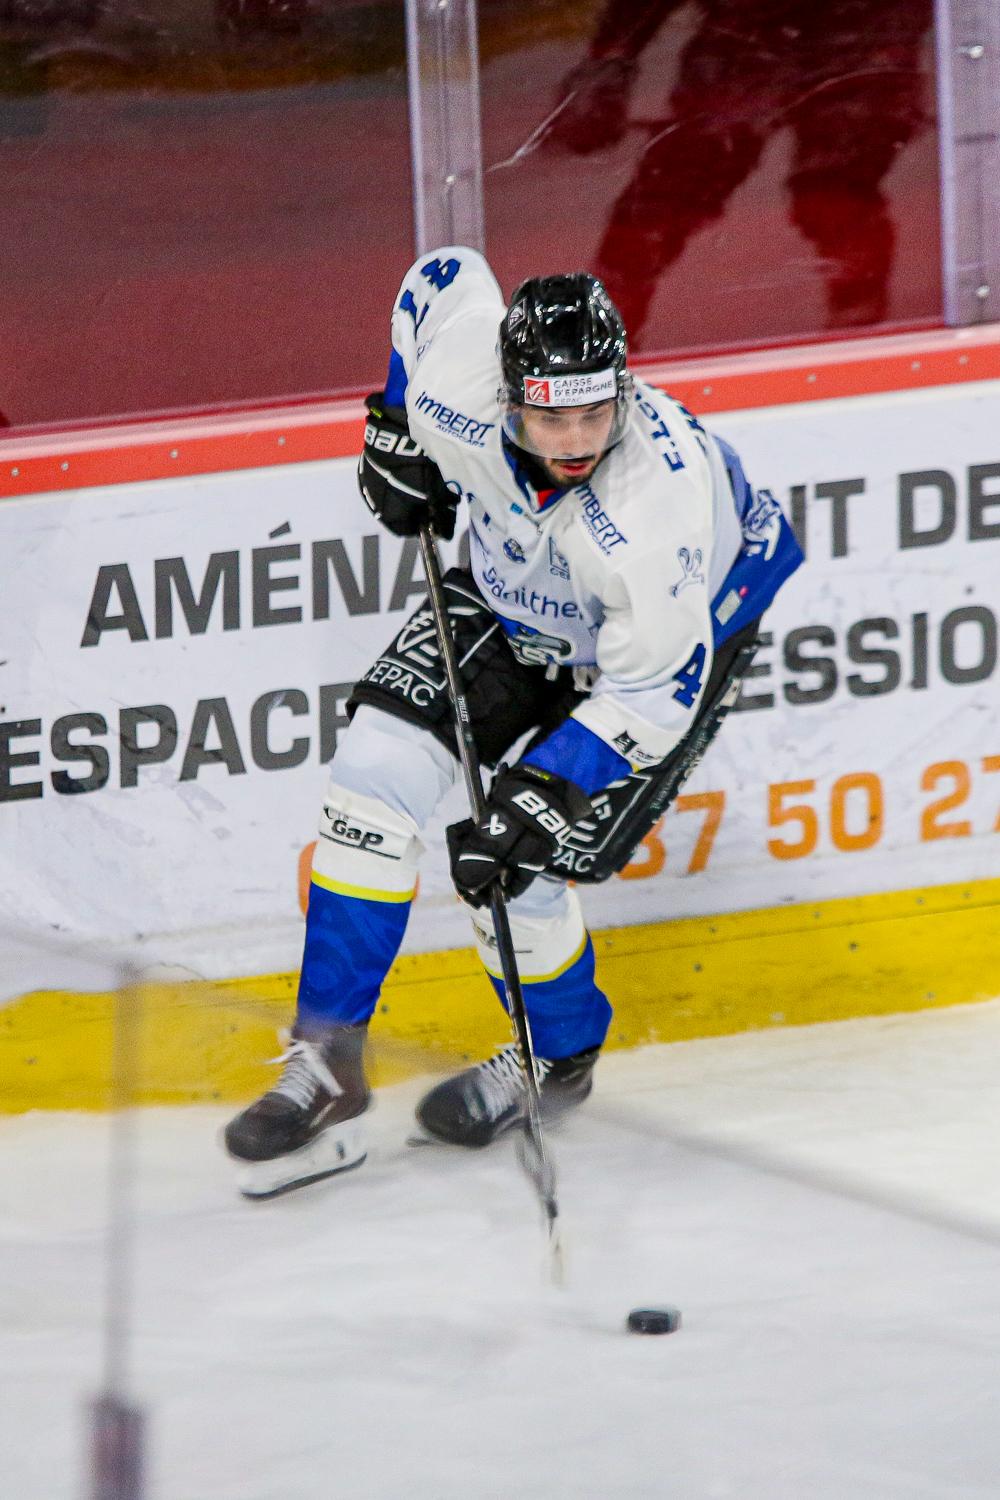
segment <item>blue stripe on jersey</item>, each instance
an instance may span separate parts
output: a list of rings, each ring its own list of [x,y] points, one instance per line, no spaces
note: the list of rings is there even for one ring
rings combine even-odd
[[[569,717],[554,731],[523,757],[524,762],[561,776],[573,782],[589,795],[604,788],[611,782],[626,778],[631,770],[629,762],[602,739],[573,717]]]
[[[523,496],[530,504],[532,511],[540,511],[553,503],[567,493],[566,487],[546,487],[536,490],[518,457],[516,449],[505,433],[501,433],[501,448],[508,467]]]
[[[762,546],[743,547],[712,602],[713,643],[715,650],[745,625],[758,618],[773,600],[780,587],[805,559],[790,524],[782,513],[778,541],[770,560],[766,560]],[[738,608],[730,609],[736,597],[739,601]],[[725,617],[721,622],[718,613],[721,608]]]
[[[402,407],[405,403],[408,379],[404,363],[399,353],[394,348],[390,355],[389,366],[384,393],[384,400],[386,405]]]
[[[537,627],[526,626],[521,622],[515,621],[494,612],[497,620],[500,624],[505,634],[509,637],[513,637],[523,630],[525,630],[529,633],[537,633]]]
[[[310,888],[305,944],[298,996],[298,1019],[307,1025],[355,1025],[371,1019],[382,985],[403,939],[411,902],[383,902],[345,896],[312,883]]]
[[[592,943],[589,936],[584,951],[571,967],[554,979],[521,983],[534,1049],[537,1056],[551,1060],[565,1058],[601,1045],[606,1035],[612,1014],[611,1006],[595,982],[595,961]],[[490,976],[494,988],[506,1010],[506,990],[502,981]]]
[[[512,447],[505,433],[501,434],[501,449],[506,463],[524,498],[533,506],[534,502],[534,492]]]
[[[719,436],[713,435],[715,442],[723,457],[736,502],[738,513],[742,521],[752,503],[753,493],[744,471],[740,457],[734,448]]]
[[[758,618],[773,600],[780,587],[805,559],[794,532],[782,512],[778,540],[770,559],[766,560],[759,539],[745,532],[743,545],[712,603],[713,643],[715,650],[745,625]],[[724,460],[740,518],[745,527],[755,502],[755,494],[745,474],[740,457],[733,447],[722,438],[712,435]]]

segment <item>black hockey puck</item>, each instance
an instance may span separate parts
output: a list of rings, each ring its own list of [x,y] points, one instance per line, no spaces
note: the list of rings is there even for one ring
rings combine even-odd
[[[663,1334],[675,1332],[681,1326],[681,1314],[679,1309],[667,1306],[652,1308],[636,1308],[630,1311],[627,1318],[627,1328],[629,1332],[644,1334]]]

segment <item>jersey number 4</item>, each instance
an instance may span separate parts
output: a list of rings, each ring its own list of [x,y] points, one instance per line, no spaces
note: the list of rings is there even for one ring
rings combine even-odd
[[[687,663],[675,674],[673,680],[681,684],[672,696],[687,708],[692,708],[701,689],[706,657],[706,647],[699,643],[695,648]]]
[[[440,258],[434,258],[421,267],[420,274],[426,279],[439,291],[443,291],[453,282],[459,271],[461,263],[452,257],[442,264]],[[429,310],[429,303],[420,309],[411,291],[407,289],[403,294],[399,304],[400,310],[409,313],[413,319],[415,332],[419,331],[421,325]]]
[[[439,291],[443,291],[453,282],[459,271],[461,263],[456,259],[450,258],[442,264],[440,258],[434,258],[421,267],[420,274],[426,279]]]

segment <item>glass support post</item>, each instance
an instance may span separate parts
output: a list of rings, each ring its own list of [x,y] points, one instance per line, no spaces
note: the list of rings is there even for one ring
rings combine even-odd
[[[1000,320],[1000,9],[994,0],[935,0],[940,158],[941,168],[942,268],[945,322],[955,327]]]
[[[478,24],[476,0],[406,0],[408,83],[416,254],[444,244],[464,244],[480,250],[485,248],[479,86]]]

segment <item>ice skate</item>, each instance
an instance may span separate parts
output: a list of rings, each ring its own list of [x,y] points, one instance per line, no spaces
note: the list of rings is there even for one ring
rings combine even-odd
[[[526,1109],[527,1092],[517,1047],[510,1043],[486,1061],[438,1084],[424,1096],[415,1109],[417,1121],[429,1138],[448,1144],[476,1148],[486,1146],[522,1119]],[[600,1049],[596,1048],[559,1060],[536,1059],[543,1119],[552,1120],[587,1098],[592,1088],[592,1074]]]
[[[308,1038],[294,1033],[287,1052],[277,1060],[285,1065],[279,1082],[229,1123],[224,1132],[225,1149],[239,1165],[238,1189],[247,1198],[267,1198],[361,1164],[366,1156],[365,1114],[372,1100],[363,1069],[364,1027],[338,1027]]]

